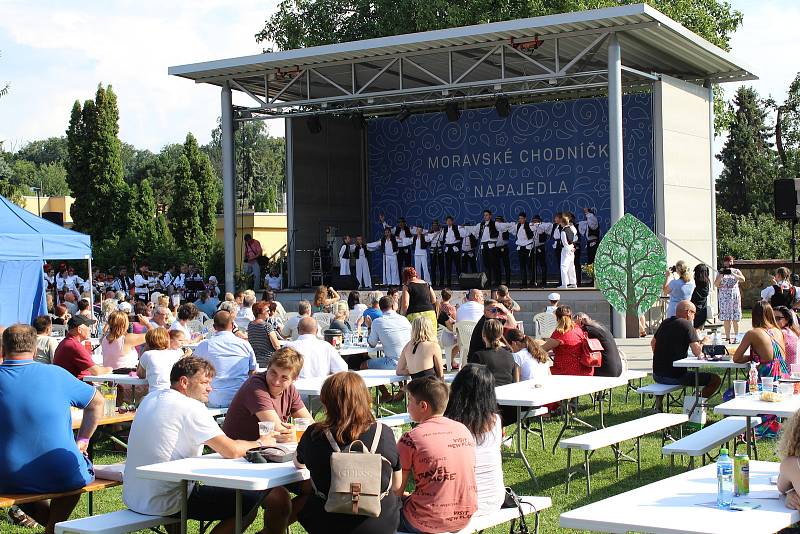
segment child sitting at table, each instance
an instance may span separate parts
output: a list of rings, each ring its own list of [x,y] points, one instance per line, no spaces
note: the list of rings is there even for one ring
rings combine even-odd
[[[434,377],[423,377],[411,381],[407,387],[409,415],[418,425],[402,436],[397,446],[402,470],[402,483],[397,494],[402,496],[410,475],[413,470],[416,485],[414,491],[403,500],[398,531],[413,533],[431,533],[454,532],[464,528],[477,509],[477,491],[475,477],[475,440],[470,431],[461,423],[443,416],[448,400],[448,388],[444,382]]]
[[[778,454],[781,458],[777,487],[780,493],[786,496],[785,504],[788,509],[800,509],[800,497],[797,492],[800,486],[800,412],[796,412],[784,426],[781,439],[778,444]]]

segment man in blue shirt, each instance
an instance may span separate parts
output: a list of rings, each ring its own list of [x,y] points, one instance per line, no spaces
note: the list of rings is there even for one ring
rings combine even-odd
[[[4,359],[0,367],[0,483],[0,493],[58,493],[79,489],[92,481],[94,477],[90,461],[86,455],[90,439],[102,415],[104,399],[92,386],[78,380],[60,366],[40,364],[34,361],[36,346],[36,332],[30,325],[16,324],[3,331],[2,342]],[[22,509],[39,523],[46,526],[46,534],[53,534],[55,524],[68,519],[79,499],[77,495],[22,505]],[[76,441],[73,437],[70,406],[85,409]]]
[[[387,296],[381,298],[379,302],[382,316],[373,321],[368,340],[369,346],[374,347],[381,343],[383,347],[384,357],[368,360],[366,364],[367,368],[372,369],[395,370],[401,353],[406,344],[411,340],[411,326],[408,320],[394,311],[392,298]]]

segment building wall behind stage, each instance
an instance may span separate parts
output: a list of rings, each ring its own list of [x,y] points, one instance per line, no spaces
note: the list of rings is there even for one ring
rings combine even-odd
[[[657,231],[667,237],[665,243],[668,265],[673,265],[677,260],[684,259],[691,267],[702,262],[716,267],[713,233],[713,223],[715,215],[712,210],[711,133],[708,92],[706,88],[664,76],[662,81],[654,84],[654,112],[655,124]]]
[[[243,256],[242,250],[243,236],[248,233],[261,243],[264,256],[270,257],[287,244],[287,217],[285,213],[247,212],[238,212],[235,218],[236,226],[235,255],[237,267],[241,265]],[[217,216],[216,229],[216,237],[220,242],[224,241],[224,218],[221,214]]]

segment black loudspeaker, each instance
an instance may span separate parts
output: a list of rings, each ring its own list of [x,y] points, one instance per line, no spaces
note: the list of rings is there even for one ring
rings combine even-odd
[[[800,217],[800,202],[798,202],[798,192],[800,192],[800,179],[778,179],[774,181],[774,195],[775,217],[779,220],[791,220]]]
[[[488,281],[485,273],[462,273],[459,278],[459,284],[462,289],[486,289]]]
[[[44,219],[54,223],[60,226],[64,226],[64,215],[60,212],[42,212],[41,217]]]
[[[332,287],[337,290],[354,290],[358,288],[358,283],[356,278],[354,274],[346,275],[343,276],[337,273],[332,273],[331,278],[332,278],[331,282]]]

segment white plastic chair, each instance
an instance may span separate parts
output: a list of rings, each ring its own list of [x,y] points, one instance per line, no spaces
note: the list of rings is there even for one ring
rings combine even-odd
[[[437,336],[439,344],[442,350],[442,356],[448,370],[452,370],[452,348],[458,345],[456,335],[444,326],[442,325],[438,325]]]
[[[547,312],[543,312],[535,315],[533,318],[533,337],[542,339],[550,337],[557,327],[557,319],[554,313]]]
[[[198,320],[194,320],[187,322],[187,329],[193,334],[202,332],[204,326],[202,321]]]
[[[455,324],[457,338],[460,349],[460,366],[467,362],[468,351],[473,331],[478,321],[457,321]]]
[[[329,328],[334,316],[330,313],[324,312],[318,312],[313,314],[313,317],[317,322],[322,332]]]
[[[249,319],[245,318],[236,318],[234,321],[237,326],[240,330],[247,331],[247,329],[251,321]]]

